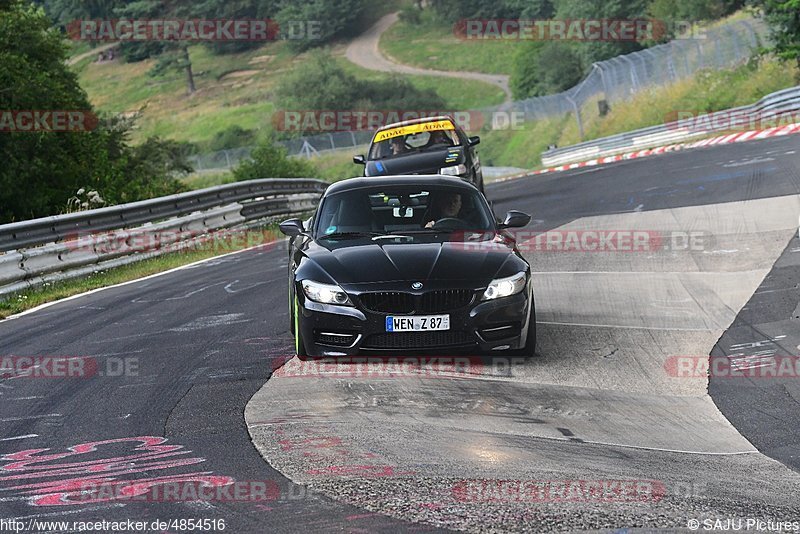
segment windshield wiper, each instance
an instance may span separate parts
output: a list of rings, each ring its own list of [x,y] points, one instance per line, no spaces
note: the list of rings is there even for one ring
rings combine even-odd
[[[463,231],[458,229],[443,229],[426,228],[418,230],[409,230],[405,233],[414,234],[419,234],[440,233],[451,233]]]
[[[408,239],[412,236],[408,236],[400,234],[390,233],[385,233],[387,234],[382,234],[374,236],[372,239],[373,241],[378,240],[387,239],[400,238],[404,238]]]
[[[327,234],[320,236],[320,239],[324,238],[333,239],[341,238],[360,237],[370,237],[387,235],[381,232],[353,231],[355,232],[335,232]]]

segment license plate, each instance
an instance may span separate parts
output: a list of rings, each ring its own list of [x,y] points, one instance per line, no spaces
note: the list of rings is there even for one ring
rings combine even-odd
[[[388,316],[386,319],[386,332],[392,332],[430,331],[438,331],[449,330],[450,326],[450,319],[449,315],[435,315],[433,316],[406,316],[400,317]]]

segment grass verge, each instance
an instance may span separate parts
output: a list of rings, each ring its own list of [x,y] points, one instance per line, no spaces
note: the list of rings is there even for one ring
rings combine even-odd
[[[400,20],[386,31],[381,37],[379,47],[382,52],[397,62],[422,68],[450,71],[463,71],[511,75],[514,61],[510,61],[521,47],[523,40],[466,40],[456,37],[452,27],[436,20],[430,10],[420,12],[420,23],[413,24]]]
[[[795,85],[797,68],[769,57],[762,57],[734,69],[719,71],[701,71],[697,76],[666,87],[655,88],[638,94],[628,101],[611,104],[611,113],[603,117],[598,117],[596,101],[590,102],[583,110],[585,141],[664,123],[675,118],[678,111],[688,111],[698,114],[717,111],[754,103],[767,94]],[[522,130],[506,131],[487,131],[482,133],[481,160],[484,165],[504,165],[528,168],[541,167],[541,154],[551,144],[564,147],[582,142],[573,114],[564,117],[525,123]]]

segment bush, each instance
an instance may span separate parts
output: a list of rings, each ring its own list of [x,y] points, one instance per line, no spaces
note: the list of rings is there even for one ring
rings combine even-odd
[[[296,2],[289,0],[277,14],[276,18],[281,28],[289,28],[293,21],[317,21],[321,23],[318,36],[313,38],[289,40],[290,45],[297,50],[305,50],[328,43],[334,38],[345,32],[349,31],[359,18],[367,5],[366,0],[314,0],[303,2]]]
[[[533,41],[524,45],[516,55],[511,80],[511,87],[515,99],[519,99],[561,92],[579,83],[583,75],[584,68],[581,59],[571,46],[565,43],[555,41],[545,42]]]
[[[313,165],[306,160],[295,158],[290,158],[285,148],[276,144],[272,137],[267,137],[261,141],[251,154],[251,159],[243,161],[232,171],[236,181],[241,181],[266,178],[310,178],[316,176],[316,171]]]
[[[209,142],[208,147],[210,151],[217,151],[248,146],[254,144],[256,140],[256,131],[242,128],[236,124],[222,131],[215,133],[214,137]]]
[[[422,17],[420,9],[414,5],[404,5],[401,10],[399,16],[399,20],[405,23],[416,25],[420,25]]]
[[[317,51],[312,54],[308,61],[301,65],[280,83],[276,91],[278,107],[287,110],[390,110],[411,109],[432,110],[443,109],[446,105],[443,99],[432,89],[421,90],[399,75],[377,80],[360,80],[343,70],[327,52]]]

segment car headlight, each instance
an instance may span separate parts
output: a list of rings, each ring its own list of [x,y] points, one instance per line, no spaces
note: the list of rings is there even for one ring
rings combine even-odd
[[[339,305],[344,306],[352,306],[352,303],[346,293],[337,285],[324,284],[308,280],[305,280],[300,283],[307,298],[318,303]]]
[[[466,166],[463,164],[453,166],[445,167],[440,169],[439,174],[446,175],[452,175],[454,176],[464,174],[466,173]]]
[[[484,292],[482,300],[491,300],[511,296],[519,293],[526,287],[526,272],[521,272],[512,276],[505,278],[496,279],[492,281]]]

